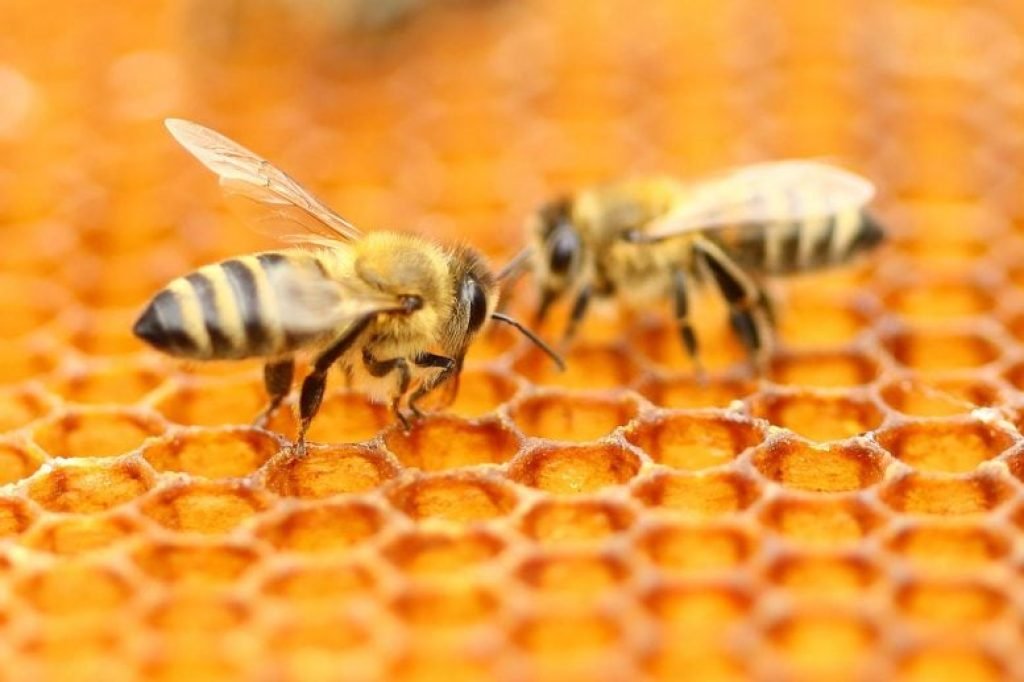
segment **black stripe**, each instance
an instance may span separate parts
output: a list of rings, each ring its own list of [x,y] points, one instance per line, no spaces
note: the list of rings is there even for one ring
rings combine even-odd
[[[779,258],[773,271],[781,274],[790,273],[799,268],[799,245],[803,226],[799,223],[792,223],[787,225],[776,228],[776,237],[779,241]]]
[[[837,216],[833,213],[827,217],[827,221],[822,229],[820,229],[817,239],[811,251],[810,260],[807,267],[822,267],[830,264],[831,260],[831,249],[835,234],[837,220]]]
[[[266,352],[269,339],[260,311],[258,292],[254,275],[250,269],[244,262],[237,260],[229,260],[220,264],[231,287],[233,294],[245,332],[246,343],[250,352],[254,354]]]
[[[196,353],[199,347],[196,341],[186,331],[181,306],[177,295],[171,291],[165,289],[154,298],[149,308],[155,317],[162,343],[158,347],[169,352],[190,355]]]
[[[285,256],[278,253],[269,252],[258,254],[257,259],[267,277],[269,282],[274,282],[272,273],[276,268],[285,267],[291,267],[292,265]],[[284,337],[283,341],[285,348],[294,348],[300,345],[309,338],[309,334],[299,334],[289,328],[283,321],[283,311],[279,310],[279,317],[281,320],[281,327],[284,333]],[[275,298],[276,302],[280,300]]]
[[[230,338],[222,330],[215,299],[215,288],[211,281],[203,273],[195,272],[186,276],[186,279],[192,287],[200,303],[205,327],[211,342],[212,353],[213,357],[221,358],[230,356],[234,348]]]

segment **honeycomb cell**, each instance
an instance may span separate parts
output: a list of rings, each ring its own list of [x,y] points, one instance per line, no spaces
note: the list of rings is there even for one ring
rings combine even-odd
[[[771,584],[785,590],[787,594],[818,601],[828,600],[857,601],[874,585],[878,584],[881,578],[879,569],[862,555],[838,553],[793,553],[777,557],[766,569],[765,576]]]
[[[622,634],[621,625],[604,614],[587,611],[566,610],[562,611],[550,611],[528,617],[514,627],[510,634],[512,640],[529,658],[534,667],[530,678],[543,679],[613,679],[616,674],[625,674],[623,670],[617,670],[609,659],[613,657]]]
[[[263,594],[279,599],[287,603],[308,608],[320,609],[324,608],[333,609],[353,598],[364,598],[375,593],[378,584],[374,574],[363,565],[343,559],[339,562],[312,562],[307,559],[297,563],[288,563],[269,572],[261,581],[261,590]]]
[[[926,323],[985,314],[992,309],[995,302],[990,290],[979,283],[964,282],[961,278],[955,280],[924,283],[904,284],[886,296],[885,303],[887,308],[893,311],[906,321],[914,323]]]
[[[942,417],[967,413],[977,408],[996,404],[999,398],[998,389],[985,381],[977,380],[939,380],[926,382],[912,379],[901,379],[882,386],[881,397],[888,406],[906,415],[918,417]]]
[[[867,326],[869,320],[863,305],[859,306],[854,303],[837,300],[833,295],[809,292],[805,295],[801,291],[801,295],[790,300],[780,311],[779,334],[790,347],[798,348],[803,347],[813,348],[832,347],[850,342]]]
[[[696,679],[720,682],[738,682],[752,678],[752,673],[748,668],[749,662],[743,660],[738,653],[723,645],[710,645],[698,652],[689,651],[689,647],[678,647],[675,641],[663,641],[646,653],[643,662],[644,669],[650,675],[651,679],[669,681],[685,679]]]
[[[776,357],[770,368],[769,377],[778,384],[819,388],[844,388],[864,385],[875,379],[880,371],[878,364],[872,357],[858,352],[812,352],[808,351]]]
[[[647,378],[639,383],[637,391],[657,406],[673,409],[725,408],[755,392],[756,387],[753,382],[720,378],[708,378],[702,381],[692,375],[673,375],[671,376],[655,376]]]
[[[1010,498],[1013,492],[1008,483],[996,476],[985,474],[962,475],[955,477],[922,473],[910,473],[886,482],[880,492],[881,499],[893,509],[902,513],[937,515],[957,515],[980,514],[994,509]]]
[[[819,441],[829,441],[838,440],[866,433],[878,427],[882,422],[883,416],[878,408],[869,400],[852,395],[839,395],[802,393],[798,394],[763,394],[752,401],[751,410],[754,416],[763,418],[773,424],[790,430],[810,440]]]
[[[633,495],[647,506],[696,518],[709,518],[741,511],[749,507],[761,494],[757,483],[744,475],[731,471],[693,473],[661,472],[637,482],[633,489]]]
[[[279,549],[299,552],[316,553],[344,552],[370,539],[379,532],[386,521],[380,509],[370,504],[356,501],[333,504],[320,504],[294,509],[261,525],[256,534]]]
[[[894,359],[905,367],[923,372],[934,372],[978,368],[993,362],[1000,357],[1000,350],[993,342],[985,336],[975,333],[932,330],[915,330],[894,334],[884,339],[885,346]]]
[[[989,652],[970,644],[951,640],[941,640],[930,645],[920,646],[902,656],[898,663],[894,679],[900,682],[930,682],[936,680],[968,680],[980,682],[1002,680],[1008,679],[1006,666]]]
[[[873,485],[881,480],[888,463],[884,454],[864,443],[857,441],[817,446],[789,438],[771,441],[756,451],[753,460],[755,467],[765,476],[788,487],[815,492],[838,492],[862,489]]]
[[[640,458],[624,447],[612,444],[594,444],[575,446],[543,447],[530,451],[519,457],[511,464],[510,475],[513,480],[552,494],[565,495],[594,492],[606,487],[625,484],[637,474],[641,465]]]
[[[886,539],[886,547],[890,553],[920,570],[937,573],[966,573],[979,571],[1002,562],[1009,556],[1011,546],[1007,538],[988,527],[961,521],[929,521],[920,522],[899,529]]]
[[[396,466],[384,452],[367,446],[346,444],[334,446],[308,446],[305,456],[298,457],[291,453],[284,453],[268,463],[265,470],[265,484],[271,491],[283,496],[307,498],[323,498],[341,494],[363,492],[375,489],[396,475]]]
[[[47,570],[34,571],[20,577],[14,584],[14,592],[34,609],[47,614],[60,615],[75,615],[87,613],[102,614],[124,605],[133,598],[133,586],[128,578],[111,568],[100,564],[70,560],[55,564]]]
[[[401,429],[390,430],[385,437],[385,444],[403,466],[433,471],[473,466],[483,464],[500,464],[510,459],[519,449],[519,439],[499,421],[466,421],[449,417],[437,416],[418,422],[407,432]]]
[[[742,566],[753,556],[757,549],[757,541],[741,526],[673,523],[657,525],[645,531],[637,540],[637,550],[658,568],[670,574],[689,577],[719,575]]]
[[[559,371],[545,354],[538,351],[532,351],[524,355],[514,366],[515,370],[534,385],[557,386],[568,389],[590,390],[615,389],[630,384],[637,371],[627,354],[617,347],[597,346],[576,344],[565,358],[566,366],[565,371]]]
[[[529,557],[516,569],[516,578],[544,598],[592,603],[603,595],[610,594],[630,578],[629,567],[621,560],[612,555],[591,551],[576,551],[555,554],[545,553]]]
[[[213,594],[204,590],[191,592],[187,590],[180,590],[168,594],[147,609],[144,622],[161,634],[178,633],[188,636],[215,636],[219,633],[242,626],[250,618],[250,611],[246,604],[238,598]]]
[[[103,511],[132,501],[150,488],[153,482],[151,473],[133,460],[126,460],[107,462],[88,462],[84,460],[77,462],[71,462],[47,468],[29,482],[26,490],[29,497],[47,510],[57,512],[86,513]]]
[[[227,533],[244,523],[268,505],[268,497],[246,484],[212,482],[202,483],[194,482],[178,483],[153,491],[139,506],[141,513],[167,528],[175,531],[199,533],[213,535]]]
[[[188,540],[162,541],[149,540],[132,552],[132,560],[146,574],[159,581],[174,585],[189,586],[215,586],[235,584],[255,564],[259,557],[255,550],[242,544],[217,541]]]
[[[140,525],[129,516],[121,514],[111,515],[73,515],[46,519],[37,524],[22,538],[21,542],[30,548],[60,555],[73,556],[106,549],[140,532]]]
[[[138,307],[94,307],[74,309],[63,318],[63,324],[67,331],[67,339],[72,347],[84,353],[95,356],[122,356],[137,353],[140,349],[140,342],[131,332],[132,326],[139,313]]]
[[[980,422],[968,421],[905,424],[878,434],[878,442],[894,456],[918,471],[926,471],[960,473],[973,471],[985,462],[996,457],[1015,442],[1010,434],[994,426]]]
[[[879,635],[875,627],[868,621],[854,613],[811,611],[782,618],[768,626],[765,634],[770,647],[796,676],[805,679],[845,679],[856,678],[859,667],[863,667],[870,658],[870,654],[878,644]]]
[[[458,580],[480,569],[485,564],[499,555],[505,549],[505,542],[496,535],[475,531],[464,533],[433,533],[425,532],[403,535],[395,539],[384,548],[384,556],[410,577]]]
[[[12,439],[8,440],[0,439],[0,485],[11,483],[27,478],[39,468],[45,460],[45,456],[39,449]]]
[[[182,425],[201,426],[243,425],[251,423],[266,403],[266,395],[261,378],[254,376],[239,376],[235,377],[214,378],[206,377],[183,380],[158,397],[153,407],[171,421]]]
[[[324,398],[322,405],[307,434],[308,439],[313,442],[326,443],[360,442],[370,439],[394,421],[386,406],[372,401],[361,393],[349,391],[331,391]],[[289,428],[275,423],[274,428],[290,435],[294,434],[294,426]],[[282,419],[292,416],[288,410],[282,410],[278,416]]]
[[[0,387],[0,434],[22,428],[37,419],[49,413],[53,408],[53,399],[49,397],[42,391],[29,384],[20,384],[15,386],[5,387]]]
[[[142,445],[146,439],[163,433],[165,425],[159,418],[146,412],[132,412],[119,408],[80,408],[57,415],[38,424],[32,431],[32,440],[51,456],[83,458],[115,456],[133,451]]]
[[[626,439],[649,454],[654,461],[676,469],[693,471],[727,464],[743,451],[760,443],[764,437],[763,428],[746,418],[735,416],[723,416],[704,414],[674,414],[651,420],[632,423],[625,433]]]
[[[183,431],[175,432],[148,444],[142,451],[142,455],[156,471],[177,472],[210,478],[242,477],[255,472],[280,450],[281,442],[270,435],[254,429],[210,429],[196,428]]]
[[[501,605],[500,599],[493,591],[472,584],[464,585],[433,584],[412,587],[401,592],[391,601],[391,607],[397,618],[414,628],[427,630],[427,637],[436,635],[438,629],[458,629],[484,624],[493,619]]]
[[[460,376],[458,393],[454,401],[445,411],[464,418],[477,418],[492,413],[512,399],[519,389],[517,382],[505,373],[486,369],[471,369],[464,369]]]
[[[460,472],[426,477],[415,480],[389,492],[389,499],[394,507],[416,520],[436,519],[459,523],[471,523],[503,517],[513,510],[518,501],[515,490],[502,478],[492,475]]]
[[[529,537],[545,544],[585,544],[610,538],[630,527],[634,520],[634,515],[630,510],[616,503],[582,499],[552,500],[548,499],[538,503],[526,512],[521,523],[521,531]]]
[[[29,333],[43,326],[54,319],[60,310],[68,304],[68,296],[61,288],[43,280],[4,273],[0,277],[0,309],[6,311],[0,322],[0,338],[12,338]]]
[[[147,364],[130,360],[120,360],[101,363],[94,361],[82,366],[65,369],[57,374],[49,383],[49,388],[67,401],[79,404],[129,404],[141,400],[159,386],[164,381],[166,374],[155,363]]]
[[[998,619],[1007,612],[1009,605],[1003,595],[996,589],[988,585],[965,581],[915,581],[901,587],[894,596],[894,603],[909,619],[928,625],[949,628],[961,628],[979,625]]]
[[[627,424],[635,415],[638,409],[635,402],[627,398],[604,398],[586,395],[571,396],[567,394],[545,394],[527,398],[513,405],[510,415],[516,424],[526,435],[539,438],[568,441],[588,441],[606,436],[618,427]]]
[[[790,498],[786,497],[772,499],[760,512],[761,523],[769,530],[788,540],[796,546],[828,548],[855,545],[882,525],[884,518],[874,509],[860,498],[831,496],[827,497]]]
[[[37,511],[20,497],[6,497],[0,497],[0,537],[19,535],[29,528],[37,516]]]

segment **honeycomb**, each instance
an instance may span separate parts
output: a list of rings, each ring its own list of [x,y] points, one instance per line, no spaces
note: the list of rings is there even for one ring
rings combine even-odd
[[[6,0],[0,8],[0,553],[0,680],[136,680],[987,680],[1024,678],[1020,535],[1024,522],[1024,134],[1024,6],[1015,0],[647,0],[445,0],[379,3],[370,15],[329,3],[170,0],[92,4]],[[476,244],[498,264],[520,246],[522,219],[544,197],[623,175],[662,172],[691,178],[762,158],[834,158],[874,179],[891,240],[876,256],[848,269],[771,282],[779,302],[781,347],[764,377],[750,375],[714,295],[699,299],[698,325],[709,378],[697,382],[666,316],[654,308],[631,318],[613,308],[588,319],[561,375],[520,339],[498,328],[473,348],[456,404],[402,432],[387,413],[335,377],[303,458],[288,448],[296,418],[284,409],[266,431],[248,426],[264,401],[259,364],[182,364],[148,352],[129,332],[140,305],[168,279],[211,260],[268,246],[228,211],[209,175],[170,141],[159,122],[180,115],[215,126],[288,169],[359,226],[403,229]],[[511,310],[528,316],[530,290],[517,289]],[[541,331],[555,338],[566,313]]]

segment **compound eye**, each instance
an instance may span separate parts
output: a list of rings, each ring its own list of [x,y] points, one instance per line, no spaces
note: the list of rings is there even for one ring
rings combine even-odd
[[[475,333],[483,324],[487,316],[488,304],[485,292],[476,279],[469,277],[464,281],[463,288],[463,300],[468,301],[469,307],[468,333]]]
[[[578,236],[573,229],[567,226],[560,226],[552,235],[549,242],[549,266],[552,274],[563,275],[567,273],[580,247]]]

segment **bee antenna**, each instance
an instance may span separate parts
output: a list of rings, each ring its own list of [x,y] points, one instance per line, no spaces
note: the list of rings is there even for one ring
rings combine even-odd
[[[491,314],[491,318],[512,326],[519,331],[553,360],[556,365],[561,371],[565,371],[565,365],[564,361],[559,354],[533,332],[516,320],[502,313],[495,312]]]
[[[532,255],[532,249],[528,247],[518,252],[496,275],[496,280],[499,282],[509,278],[516,278],[521,273],[529,268],[529,260]]]

